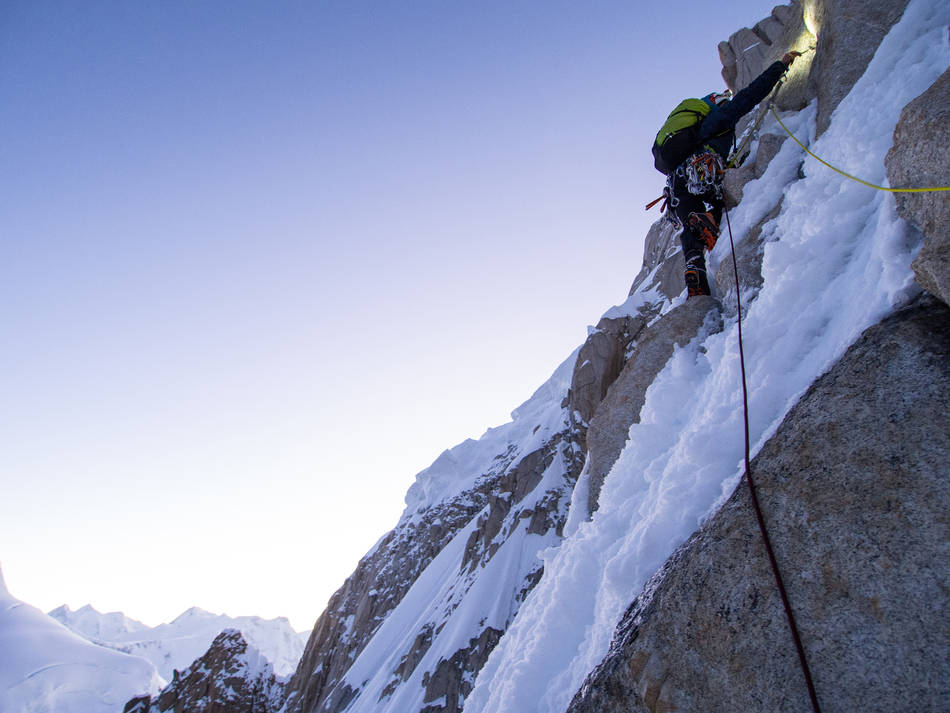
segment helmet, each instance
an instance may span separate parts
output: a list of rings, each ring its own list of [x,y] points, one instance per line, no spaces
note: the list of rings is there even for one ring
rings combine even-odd
[[[702,98],[704,101],[711,106],[718,106],[732,99],[732,91],[727,89],[726,91],[721,93],[714,92]]]

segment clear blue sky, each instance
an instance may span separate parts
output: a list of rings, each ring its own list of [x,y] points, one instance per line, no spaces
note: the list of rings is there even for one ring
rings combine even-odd
[[[75,3],[6,0],[0,9],[0,480],[0,561],[13,594],[43,608],[90,603],[156,624],[192,605],[235,615],[289,616],[298,628],[308,628],[364,552],[397,521],[412,477],[446,448],[502,422],[586,336],[585,327],[624,297],[640,265],[642,241],[652,218],[642,208],[663,186],[648,149],[658,125],[678,100],[722,87],[716,43],[768,14],[770,3],[506,2],[272,2],[98,1]]]

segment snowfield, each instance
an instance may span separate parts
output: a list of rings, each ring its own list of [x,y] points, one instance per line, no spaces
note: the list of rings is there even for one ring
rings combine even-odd
[[[163,684],[154,666],[144,659],[97,646],[76,635],[39,610],[12,597],[7,590],[0,573],[0,711],[12,713],[118,713],[130,698],[147,693],[156,694]]]

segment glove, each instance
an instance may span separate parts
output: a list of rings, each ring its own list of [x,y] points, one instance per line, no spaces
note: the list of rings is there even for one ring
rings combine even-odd
[[[781,61],[786,67],[790,67],[793,62],[795,58],[799,57],[803,54],[801,52],[793,51],[788,52],[782,57]]]

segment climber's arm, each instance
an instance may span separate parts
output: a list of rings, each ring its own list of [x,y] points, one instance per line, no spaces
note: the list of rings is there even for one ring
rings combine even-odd
[[[732,100],[712,110],[703,122],[701,139],[704,140],[721,134],[734,128],[738,121],[766,97],[785,72],[788,66],[783,56],[783,61],[776,61],[764,71],[746,87],[735,95]]]

